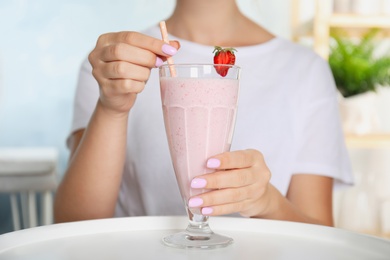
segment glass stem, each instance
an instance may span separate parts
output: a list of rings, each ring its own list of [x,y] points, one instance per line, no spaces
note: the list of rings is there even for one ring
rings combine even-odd
[[[190,210],[189,209],[187,210],[189,219],[189,223],[186,230],[191,236],[209,236],[214,233],[213,232],[210,228],[208,222],[209,217],[199,214],[194,213]]]

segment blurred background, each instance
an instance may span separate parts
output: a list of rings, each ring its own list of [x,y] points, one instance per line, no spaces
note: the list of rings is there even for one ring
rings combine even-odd
[[[33,0],[0,0],[0,234],[23,228],[51,223],[52,195],[65,170],[69,154],[65,142],[71,123],[73,99],[80,65],[94,46],[99,35],[107,32],[127,30],[142,30],[168,17],[172,11],[175,0]],[[236,0],[243,12],[275,34],[314,49],[320,55],[329,61],[340,91],[340,111],[356,179],[356,185],[349,190],[339,191],[335,194],[335,223],[340,227],[385,237],[390,235],[390,117],[388,112],[390,108],[390,88],[386,87],[390,80],[389,73],[390,63],[386,59],[389,52],[390,0]]]

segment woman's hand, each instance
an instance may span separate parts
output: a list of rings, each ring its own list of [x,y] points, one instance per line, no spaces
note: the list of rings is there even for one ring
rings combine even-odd
[[[206,167],[216,169],[216,172],[199,176],[193,179],[191,183],[192,188],[212,189],[211,191],[192,197],[189,201],[189,206],[195,208],[201,208],[202,215],[221,215],[239,212],[243,216],[247,217],[260,216],[266,213],[270,203],[271,199],[268,193],[271,174],[265,163],[263,156],[258,150],[244,150],[240,151],[228,152],[220,154],[208,160]]]
[[[100,90],[100,103],[102,107],[109,111],[119,114],[127,114],[135,102],[136,95],[144,89],[145,84],[149,78],[151,69],[160,66],[167,57],[175,54],[180,46],[177,41],[172,41],[170,45],[166,44],[161,40],[135,32],[120,32],[118,33],[109,33],[100,36],[94,49],[89,56],[89,60],[93,68],[93,75],[99,84]]]

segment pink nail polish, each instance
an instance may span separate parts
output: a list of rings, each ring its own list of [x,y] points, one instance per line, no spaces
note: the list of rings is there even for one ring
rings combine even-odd
[[[198,178],[194,178],[191,182],[191,187],[194,188],[204,188],[206,186],[207,182],[205,179]]]
[[[217,168],[219,167],[221,163],[220,160],[213,158],[212,158],[208,160],[207,163],[207,167],[210,168]]]
[[[155,67],[159,67],[163,64],[163,60],[159,57],[156,57]]]
[[[203,208],[202,209],[202,214],[205,215],[209,215],[213,213],[213,208],[207,207]]]
[[[191,198],[188,203],[188,206],[192,208],[198,207],[202,205],[203,204],[203,200],[200,198]]]
[[[176,49],[170,45],[169,44],[165,44],[162,46],[162,50],[165,54],[170,55],[171,55],[171,56],[176,54],[177,53],[177,49]]]

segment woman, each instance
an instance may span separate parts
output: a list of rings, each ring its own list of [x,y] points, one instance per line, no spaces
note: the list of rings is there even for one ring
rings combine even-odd
[[[214,46],[233,47],[237,49],[237,65],[242,67],[240,100],[232,151],[214,156],[207,161],[208,168],[216,169],[215,173],[201,176],[191,183],[193,188],[205,188],[214,190],[190,199],[189,204],[202,209],[205,215],[218,215],[238,213],[246,217],[285,220],[319,224],[332,226],[332,190],[335,182],[351,183],[351,175],[338,116],[336,90],[327,64],[312,52],[273,35],[243,15],[234,0],[178,0],[172,15],[166,22],[172,40],[169,45],[162,42],[157,25],[141,33],[133,32],[109,33],[101,36],[81,70],[77,92],[72,133],[67,142],[71,150],[71,158],[68,169],[57,193],[55,205],[55,218],[58,222],[121,216],[185,214],[171,165],[162,118],[157,69],[168,57],[173,56],[176,63],[211,63]]]

